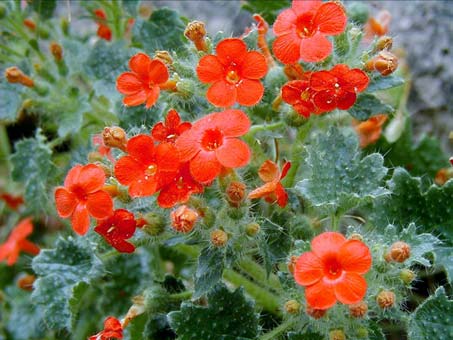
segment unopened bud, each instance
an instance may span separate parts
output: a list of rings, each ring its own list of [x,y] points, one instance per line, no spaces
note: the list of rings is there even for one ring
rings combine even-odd
[[[435,178],[434,180],[436,184],[440,186],[445,184],[446,182],[452,178],[453,178],[453,168],[449,167],[451,168],[443,168],[438,171],[435,176]]]
[[[385,290],[383,290],[377,295],[376,300],[379,307],[383,309],[392,307],[395,303],[395,295],[393,292]]]
[[[351,316],[357,318],[362,318],[366,315],[368,310],[368,306],[366,302],[362,301],[359,302],[354,304],[349,305],[349,311]]]
[[[164,50],[162,51],[156,51],[154,55],[154,59],[157,59],[161,61],[167,65],[171,65],[173,64],[173,60],[169,52]]]
[[[112,175],[112,171],[110,167],[103,163],[99,161],[93,163],[95,164],[95,165],[102,169],[107,177],[111,177]]]
[[[398,58],[393,54],[387,51],[381,51],[378,55],[371,59],[367,61],[365,65],[365,69],[369,71],[375,71],[379,72],[382,76],[387,76],[393,73],[397,69],[398,65]]]
[[[24,26],[25,26],[30,29],[30,30],[35,31],[36,27],[36,26],[35,22],[31,19],[27,18],[28,19],[24,19],[23,22]]]
[[[307,305],[305,310],[306,314],[310,316],[315,319],[319,319],[323,317],[326,314],[327,310],[321,309],[317,309],[310,307],[312,306]]]
[[[24,290],[31,291],[33,290],[33,283],[35,282],[36,278],[36,276],[29,274],[27,274],[23,276],[17,281],[17,285],[20,289]]]
[[[206,33],[205,25],[203,22],[199,21],[191,21],[187,26],[184,32],[184,34],[188,39],[192,41],[197,49],[197,50],[202,51],[207,51],[207,47],[205,39]]]
[[[345,340],[346,338],[344,331],[342,330],[336,329],[338,330],[333,330],[329,332],[329,339],[332,340]]]
[[[390,50],[392,47],[393,41],[392,37],[388,36],[382,36],[377,40],[376,45],[375,47],[377,51]]]
[[[122,328],[126,328],[129,323],[135,318],[140,315],[144,313],[146,309],[145,307],[144,298],[143,296],[137,296],[132,299],[133,300],[133,304],[129,309],[122,323]]]
[[[114,126],[112,127],[105,127],[102,134],[103,140],[104,145],[108,147],[121,149],[121,150],[125,151],[126,149],[127,139],[125,131],[122,128]]]
[[[359,327],[356,332],[356,336],[360,339],[367,339],[369,334],[367,328],[363,327]]]
[[[412,283],[416,276],[416,274],[411,270],[407,269],[403,269],[400,273],[400,277],[403,282],[408,285]]]
[[[245,229],[247,235],[251,237],[255,236],[260,230],[260,225],[258,223],[254,222],[248,224]]]
[[[354,233],[350,235],[349,240],[354,240],[363,241],[363,236],[357,233]]]
[[[179,232],[186,233],[190,232],[194,227],[196,221],[199,216],[197,212],[191,209],[185,205],[182,205],[175,210],[171,212],[170,216],[171,218],[173,230],[174,229]]]
[[[211,242],[215,247],[221,247],[225,246],[228,240],[228,237],[227,233],[222,230],[218,229],[213,231],[212,231],[210,236]]]
[[[138,12],[139,16],[145,19],[148,19],[151,15],[153,11],[153,10],[150,4],[148,4],[142,3],[139,7]]]
[[[289,314],[299,314],[301,306],[301,305],[298,301],[294,300],[290,300],[286,302],[284,306],[285,311]]]
[[[297,63],[292,63],[294,64],[286,64],[283,69],[285,74],[289,80],[295,80],[304,79],[304,71],[301,65]]]
[[[9,83],[19,83],[25,86],[29,87],[33,87],[34,85],[34,81],[23,73],[18,67],[14,66],[6,69],[4,74],[6,78]]]
[[[390,257],[393,261],[401,263],[407,260],[410,256],[411,251],[410,247],[407,243],[400,241],[398,241],[391,245],[389,252],[388,252]]]
[[[112,198],[119,196],[121,193],[117,185],[111,184],[107,185],[105,185],[102,187],[102,191],[103,190],[109,194]]]
[[[294,274],[295,266],[298,259],[298,257],[293,255],[293,256],[290,257],[290,261],[287,263],[288,271],[292,274]]]
[[[143,222],[142,230],[148,234],[152,236],[157,236],[161,234],[165,229],[166,225],[166,222],[164,217],[156,213],[150,212],[141,217],[144,223]]]
[[[56,62],[60,62],[63,58],[63,50],[61,45],[55,42],[52,42],[49,47],[50,51],[54,58]]]
[[[229,203],[232,207],[239,207],[244,200],[246,195],[246,187],[244,183],[237,181],[231,181],[226,190],[226,196]]]
[[[104,156],[98,152],[97,151],[93,151],[93,152],[88,153],[87,160],[88,158],[88,162],[93,163],[97,162],[101,162],[103,160]]]

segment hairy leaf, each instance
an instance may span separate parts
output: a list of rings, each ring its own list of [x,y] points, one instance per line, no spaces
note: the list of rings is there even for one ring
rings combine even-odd
[[[202,250],[199,256],[198,262],[198,266],[195,275],[195,287],[194,298],[199,298],[204,294],[210,291],[219,281],[222,277],[224,266],[224,255],[221,249],[208,246]]]
[[[15,121],[22,102],[20,94],[23,88],[17,84],[10,84],[1,79],[0,84],[0,122],[11,122]]]
[[[453,281],[453,247],[439,247],[434,250],[435,258],[435,264],[443,267],[446,273],[448,279],[451,284]]]
[[[384,90],[399,86],[403,84],[404,84],[404,79],[400,77],[393,75],[387,76],[383,76],[379,75],[370,79],[370,83],[366,90],[366,92],[374,92],[380,90]]]
[[[277,16],[279,11],[283,9],[291,6],[290,1],[286,0],[276,1],[249,0],[248,0],[243,3],[242,8],[248,11],[253,14],[257,13],[261,15],[271,25],[275,20]]]
[[[375,115],[382,114],[387,114],[392,112],[395,110],[389,105],[384,103],[374,95],[368,93],[364,93],[359,95],[356,102],[352,108],[347,111],[355,118],[359,120],[364,121]]]

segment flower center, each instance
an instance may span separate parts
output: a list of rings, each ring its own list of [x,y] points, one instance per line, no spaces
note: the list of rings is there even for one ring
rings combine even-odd
[[[325,263],[324,273],[327,278],[331,280],[334,280],[340,277],[343,271],[341,264],[340,264],[336,258],[329,258]]]
[[[213,151],[215,150],[223,144],[223,136],[222,132],[217,129],[210,129],[206,130],[202,139],[201,144],[204,149],[208,151]]]
[[[157,165],[155,163],[151,163],[145,170],[145,178],[147,179],[148,176],[154,176],[157,172]]]
[[[182,190],[184,187],[184,181],[182,176],[180,176],[177,180],[177,188],[178,190]]]
[[[235,84],[240,81],[240,77],[239,76],[235,70],[229,70],[226,76],[226,80],[230,83]]]
[[[314,29],[312,19],[313,19],[313,15],[308,13],[299,17],[296,23],[296,31],[299,37],[302,38],[306,38],[310,37],[314,35],[316,30]]]
[[[85,202],[87,201],[87,195],[84,189],[78,186],[74,186],[71,190],[76,196],[78,201]]]
[[[302,92],[301,91],[300,99],[303,101],[308,101],[310,97],[310,94],[308,89],[306,90]]]
[[[107,234],[111,233],[112,232],[117,228],[115,227],[117,226],[113,225],[107,230]]]

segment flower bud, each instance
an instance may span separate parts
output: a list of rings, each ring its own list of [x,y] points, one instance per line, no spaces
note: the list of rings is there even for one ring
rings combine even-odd
[[[197,49],[197,50],[202,51],[207,51],[207,47],[205,39],[206,33],[205,25],[203,22],[199,21],[191,21],[187,26],[184,32],[184,34],[188,39],[192,41]]]
[[[237,181],[231,181],[226,190],[226,194],[228,202],[229,202],[230,206],[238,208],[244,200],[246,195],[246,187],[244,183]]]
[[[377,40],[375,48],[377,51],[390,50],[392,47],[393,41],[392,37],[388,36],[382,36]]]
[[[210,236],[211,242],[215,247],[221,247],[225,246],[228,240],[228,237],[227,233],[222,230],[218,229],[213,231],[212,231]]]
[[[329,339],[332,340],[345,340],[346,338],[345,334],[342,330],[336,329],[338,330],[333,330],[329,332]]]
[[[190,232],[194,227],[196,221],[199,216],[197,212],[191,209],[185,205],[182,205],[175,210],[171,212],[170,216],[171,218],[173,230],[174,229],[179,232],[186,233]]]
[[[55,42],[52,42],[49,47],[50,51],[54,58],[56,62],[58,62],[62,61],[63,57],[63,50],[61,45]]]
[[[401,263],[407,260],[410,256],[411,251],[410,247],[407,243],[400,241],[393,243],[390,248],[389,253],[388,251],[390,257],[393,261]]]
[[[364,242],[363,241],[363,237],[362,235],[357,233],[354,233],[350,235],[349,240],[356,240]]]
[[[379,307],[383,309],[392,307],[395,303],[395,295],[393,292],[385,290],[383,290],[377,295],[376,300],[377,303]]]
[[[400,273],[400,277],[403,282],[408,285],[411,284],[414,279],[415,279],[416,275],[412,270],[407,269],[403,269]]]
[[[251,237],[255,236],[260,230],[260,225],[258,223],[254,222],[248,224],[245,229],[247,235]]]
[[[124,151],[126,150],[127,139],[125,131],[122,128],[114,126],[112,127],[105,127],[102,134],[103,140],[104,145],[108,147],[114,148],[118,148]]]
[[[317,309],[312,308],[311,306],[307,305],[305,310],[306,314],[310,316],[315,319],[319,319],[323,317],[326,314],[327,310]]]
[[[294,274],[295,267],[298,257],[293,255],[293,256],[290,257],[290,261],[287,263],[288,271],[292,274]]]
[[[18,67],[14,66],[6,69],[4,74],[6,78],[9,83],[19,83],[25,86],[29,87],[33,87],[34,85],[34,81],[23,73]]]
[[[153,11],[152,6],[149,4],[142,3],[139,7],[138,12],[139,16],[144,19],[149,19]]]
[[[285,74],[289,80],[293,80],[304,79],[304,71],[302,67],[299,63],[294,63],[292,64],[286,64],[283,69],[283,70]]]
[[[368,310],[368,306],[366,302],[362,301],[359,302],[354,304],[349,305],[349,311],[351,316],[357,318],[362,318],[366,315]]]
[[[292,315],[299,314],[301,306],[301,305],[298,301],[294,300],[290,300],[286,302],[284,306],[285,311],[289,314],[294,314]]]
[[[93,151],[93,152],[88,153],[87,158],[89,163],[101,162],[103,160],[104,156],[98,152],[97,151]]]
[[[142,296],[137,296],[132,299],[133,303],[133,304],[129,309],[122,323],[122,328],[125,328],[130,322],[132,320],[138,316],[144,313],[146,309],[145,308],[145,298]]]
[[[367,328],[365,327],[359,327],[357,330],[356,334],[357,338],[361,339],[364,338],[362,339],[367,339],[369,334]]]
[[[155,51],[154,58],[155,59],[157,59],[161,61],[165,64],[167,65],[171,65],[173,64],[173,60],[169,52],[164,50],[162,51]]]
[[[166,226],[166,222],[164,217],[156,213],[150,212],[141,217],[144,222],[142,229],[143,231],[152,236],[157,236],[164,232]]]
[[[371,59],[367,61],[365,65],[365,69],[369,71],[375,71],[379,72],[383,76],[388,76],[396,70],[398,66],[398,58],[393,54],[387,51],[381,51],[378,55]]]
[[[31,31],[35,31],[36,30],[36,26],[35,22],[31,19],[27,18],[28,19],[24,19],[23,22],[24,26],[25,26],[31,30]]]
[[[36,276],[29,274],[27,274],[23,276],[17,281],[17,287],[23,290],[30,291],[34,290],[33,289],[33,284],[36,279]]]
[[[449,167],[451,168],[443,168],[438,171],[435,176],[435,178],[434,180],[437,185],[441,186],[445,184],[446,182],[452,178],[453,178],[453,168]]]

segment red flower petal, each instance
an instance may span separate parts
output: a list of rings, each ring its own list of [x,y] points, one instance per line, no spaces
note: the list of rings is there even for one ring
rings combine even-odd
[[[340,233],[336,232],[324,232],[313,239],[311,243],[312,251],[316,255],[321,259],[332,254],[336,254],[344,243],[346,242],[346,238]]]
[[[215,179],[220,173],[222,167],[218,160],[217,160],[215,152],[208,152],[203,150],[198,153],[190,163],[190,172],[195,180],[201,183],[208,183]]]
[[[363,242],[356,240],[347,240],[341,247],[338,254],[338,258],[340,262],[343,269],[348,272],[354,272],[359,274],[363,274],[369,271],[372,263],[372,257],[369,249]]]
[[[196,69],[197,74],[200,81],[204,83],[210,83],[215,82],[224,78],[224,66],[220,62],[216,55],[208,55],[201,58]]]
[[[177,172],[179,167],[179,157],[178,152],[176,148],[173,144],[167,143],[163,143],[158,145],[156,149],[156,162],[158,166],[158,171],[169,172]]]
[[[156,59],[152,60],[149,66],[148,76],[150,81],[155,84],[160,84],[164,83],[168,80],[169,76],[168,70],[166,65],[161,61]]]
[[[166,118],[165,119],[165,124],[167,128],[172,129],[177,129],[181,122],[180,116],[179,115],[177,111],[173,109],[171,109],[167,114]]]
[[[89,228],[90,224],[90,220],[88,212],[84,204],[79,203],[75,209],[72,215],[71,221],[73,230],[78,234],[82,236],[86,234]]]
[[[341,84],[343,89],[349,92],[353,92],[355,93],[364,91],[367,87],[369,83],[369,78],[366,74],[366,73],[359,69],[353,69],[351,70],[350,70],[344,75],[342,80],[342,84]]]
[[[55,198],[56,208],[58,213],[60,217],[65,218],[71,216],[73,212],[76,207],[78,202],[75,195],[67,190],[66,188],[62,187],[58,187],[55,192]]]
[[[262,99],[264,92],[264,87],[259,80],[255,80],[243,79],[237,87],[237,95],[236,99],[239,104],[246,106],[251,106],[256,104]]]
[[[120,183],[124,185],[129,185],[137,179],[143,177],[144,167],[137,161],[133,158],[129,156],[124,156],[117,161],[114,168],[114,172],[115,176]]]
[[[277,198],[277,203],[280,207],[284,208],[287,204],[288,200],[288,195],[282,184],[280,182],[276,184],[275,194]]]
[[[216,48],[216,53],[219,60],[223,65],[230,65],[232,61],[238,64],[242,63],[247,52],[247,47],[245,43],[241,39],[235,38],[227,38],[220,41]]]
[[[318,309],[327,309],[335,305],[337,299],[336,298],[334,290],[332,286],[325,284],[323,280],[319,280],[318,282],[305,288],[305,294],[307,303],[313,308]]]
[[[320,109],[324,111],[330,111],[334,110],[337,106],[337,99],[333,91],[325,90],[327,91],[321,91],[314,94],[313,100],[315,105]]]
[[[158,122],[153,128],[151,132],[153,138],[156,140],[161,142],[166,141],[167,137],[168,131],[166,127],[162,122]]]
[[[181,162],[186,162],[191,160],[199,151],[199,144],[201,139],[201,135],[196,131],[192,127],[192,129],[185,132],[178,137],[175,143],[176,148],[178,149]]]
[[[261,166],[258,172],[259,177],[265,182],[270,182],[279,180],[280,172],[278,167],[277,164],[270,160],[266,160]]]
[[[291,162],[287,162],[283,165],[281,173],[280,178],[281,179],[285,178],[288,172],[291,167]]]
[[[356,95],[355,93],[342,91],[342,92],[337,98],[337,107],[342,110],[346,110],[352,107],[354,104],[356,100]]]
[[[101,168],[94,164],[89,164],[82,167],[79,174],[77,186],[83,190],[87,194],[100,190],[104,185],[106,178],[104,171]]]
[[[287,103],[292,105],[300,101],[301,101],[301,95],[308,87],[309,89],[309,81],[303,80],[296,80],[286,83],[282,88],[282,99]]]
[[[276,36],[278,36],[289,33],[293,32],[295,28],[295,24],[297,20],[297,17],[295,13],[292,9],[285,9],[278,15],[275,21],[273,26],[273,30]]]
[[[342,6],[336,3],[332,2],[326,2],[321,5],[317,11],[315,16],[313,20],[315,27],[316,25],[321,33],[332,35],[337,35],[343,32],[346,28],[347,18],[344,10]]]
[[[254,79],[259,79],[265,76],[267,72],[268,68],[266,60],[262,53],[255,51],[250,51],[252,52],[247,52],[240,69],[240,76],[245,78]]]
[[[125,97],[123,99],[123,104],[127,106],[137,106],[142,104],[146,102],[147,98],[147,91],[143,90],[141,91],[136,93]]]
[[[70,187],[78,182],[78,178],[81,170],[83,166],[79,164],[78,164],[71,168],[66,176],[64,183],[64,185],[66,188],[70,188]]]
[[[152,137],[144,134],[140,134],[135,136],[128,140],[127,146],[127,150],[128,154],[144,165],[148,165],[154,162],[154,141]]]
[[[183,203],[184,203],[186,196],[188,200],[190,196],[190,192],[187,190],[185,190],[183,195],[181,195],[181,192],[177,189],[176,185],[170,184],[161,190],[159,193],[157,200],[158,205],[162,208],[170,208],[177,204],[178,202]],[[179,198],[184,197],[181,199]]]
[[[119,92],[123,94],[130,95],[132,95],[143,90],[143,84],[140,79],[136,76],[136,74],[129,72],[124,72],[117,78],[116,83],[116,87]]]
[[[356,273],[345,273],[344,277],[337,283],[335,285],[334,289],[336,298],[341,302],[345,304],[351,304],[356,303],[362,300],[366,294],[367,286],[366,280],[363,277]]]
[[[129,68],[134,72],[138,74],[142,77],[143,76],[147,76],[148,74],[149,67],[151,63],[151,58],[147,55],[143,53],[136,53],[129,61]]]
[[[268,182],[252,191],[248,194],[248,198],[253,199],[264,197],[271,194],[275,191],[277,184],[277,182]]]
[[[221,130],[225,137],[237,137],[241,136],[245,134],[249,131],[251,125],[251,121],[248,117],[242,110],[231,109],[216,113],[203,117],[200,121],[206,122],[210,122],[208,128],[216,127]]]
[[[158,189],[158,184],[156,176],[154,176],[147,179],[138,179],[134,181],[130,184],[129,189],[128,191],[130,196],[133,198],[140,197],[144,197],[153,195]]]
[[[11,233],[8,239],[8,241],[13,240],[16,242],[22,239],[24,239],[33,232],[33,228],[32,219],[30,218],[26,218],[21,220]]]
[[[157,101],[160,94],[160,88],[157,86],[152,86],[149,90],[148,92],[147,90],[146,108],[149,108],[154,105]]]
[[[112,199],[108,193],[102,190],[96,192],[89,195],[87,199],[86,208],[89,213],[94,217],[98,219],[102,219],[111,216],[113,213],[113,203]]]
[[[297,36],[296,32],[292,32],[277,37],[274,42],[272,48],[275,55],[278,60],[285,64],[291,64],[297,62],[300,58],[300,54],[301,38]]]
[[[25,239],[18,241],[18,247],[23,251],[28,253],[32,255],[36,255],[40,252],[40,248],[38,246],[31,242]]]
[[[323,264],[319,258],[312,252],[306,252],[301,255],[297,260],[294,271],[294,277],[296,282],[300,285],[304,286],[308,286],[314,284],[323,278],[324,274]]]
[[[327,71],[319,71],[313,73],[310,80],[310,86],[313,90],[318,91],[325,91],[333,89],[338,80],[336,76],[334,76],[331,72]]]
[[[302,39],[300,43],[300,49],[299,54],[301,59],[306,62],[318,62],[323,60],[327,58],[331,54],[332,50],[332,43],[321,33],[317,32],[316,34],[309,38]]]
[[[228,107],[233,105],[236,101],[236,87],[232,84],[224,80],[220,80],[212,84],[212,86],[207,90],[206,96],[209,102],[214,105],[220,107]]]
[[[307,12],[311,13],[315,13],[322,4],[322,0],[293,0],[292,4],[292,8],[296,14],[296,15],[307,14]]]
[[[223,143],[215,152],[217,159],[223,167],[231,168],[235,168],[245,166],[249,161],[251,156],[251,152],[247,144],[239,139],[233,138],[226,138]]]

